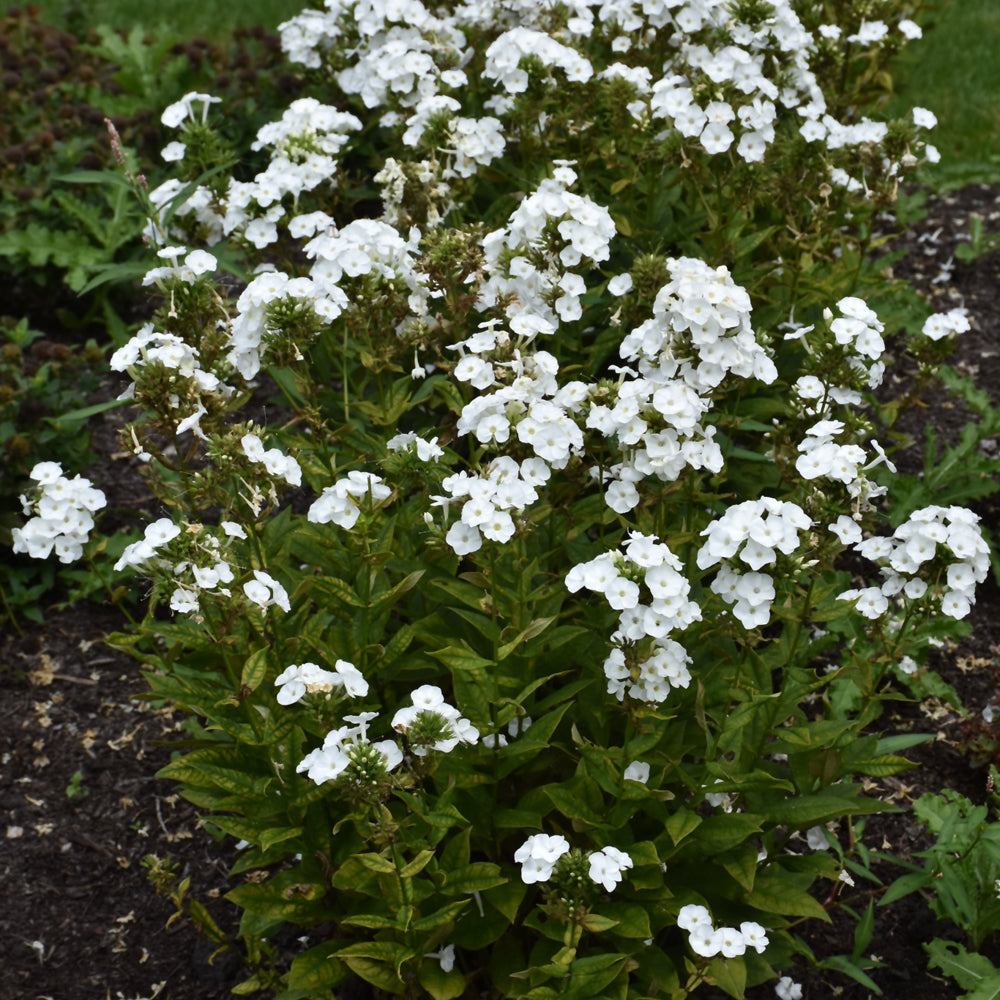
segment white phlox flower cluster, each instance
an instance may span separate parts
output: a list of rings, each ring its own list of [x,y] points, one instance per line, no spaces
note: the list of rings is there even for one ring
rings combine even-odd
[[[700,533],[708,538],[696,554],[698,568],[705,569],[721,562],[720,568],[710,588],[732,606],[732,612],[747,629],[766,625],[770,619],[770,610],[775,594],[772,576],[759,570],[776,563],[778,551],[789,556],[799,547],[799,532],[808,529],[813,522],[797,504],[763,496],[758,501],[748,501],[732,506]],[[747,573],[741,564],[749,568]]]
[[[337,659],[333,671],[326,670],[311,662],[289,666],[276,678],[275,685],[278,689],[277,700],[282,706],[296,703],[307,695],[322,695],[329,697],[335,689],[342,690],[350,697],[364,697],[369,691],[368,683],[355,665],[345,660]]]
[[[961,333],[968,332],[971,327],[968,317],[968,310],[963,307],[957,307],[946,312],[932,315],[924,323],[922,329],[923,335],[935,341]]]
[[[264,571],[253,570],[253,579],[243,583],[243,591],[249,601],[263,611],[275,606],[285,612],[291,611],[289,598],[286,590],[278,581]]]
[[[622,879],[622,873],[628,869],[634,867],[634,863],[628,854],[612,846],[606,846],[600,850],[591,853],[588,858],[588,874],[591,880],[597,884],[602,885],[606,891],[611,892]]]
[[[345,716],[345,722],[350,723],[329,732],[325,738],[323,744],[306,755],[296,767],[297,773],[305,772],[311,780],[319,784],[335,780],[351,768],[353,780],[360,784],[374,783],[403,762],[403,752],[394,740],[371,742],[368,738],[368,728],[372,720],[378,716],[376,712],[363,712],[353,716]]]
[[[315,261],[310,269],[311,278],[330,300],[345,308],[349,300],[347,294],[340,286],[345,276],[349,278],[377,275],[388,281],[401,280],[409,289],[408,305],[415,317],[423,316],[427,310],[426,299],[433,294],[426,284],[426,277],[415,270],[415,263],[421,231],[412,228],[405,239],[393,226],[377,220],[357,219],[338,231],[332,228],[318,234],[304,247],[305,255]],[[323,315],[324,320],[335,317]],[[363,306],[363,295],[358,304]]]
[[[174,577],[182,581],[174,590],[170,599],[170,608],[176,612],[197,614],[200,609],[200,597],[203,592],[209,592],[229,598],[231,592],[226,585],[236,579],[232,567],[220,555],[220,547],[217,538],[208,535],[202,541],[209,561],[204,565],[187,560],[180,561],[173,568]]]
[[[127,567],[140,568],[156,556],[159,549],[181,534],[181,528],[169,518],[163,517],[147,525],[142,539],[127,546],[113,568],[118,573]]]
[[[395,435],[385,442],[388,451],[402,452],[407,451],[414,453],[421,462],[432,462],[444,456],[444,451],[437,442],[428,440],[418,435],[414,432],[402,432]]]
[[[387,127],[399,121],[402,109],[415,108],[420,101],[437,93],[442,88],[461,87],[467,79],[461,67],[467,60],[464,35],[452,24],[452,19],[434,17],[419,3],[407,5],[420,20],[402,26],[394,25],[363,40],[350,64],[336,74],[337,82],[345,93],[358,95],[369,110],[385,105],[392,109],[382,115],[381,123]]]
[[[297,486],[301,484],[301,468],[296,460],[291,456],[285,454],[278,448],[265,449],[261,440],[256,434],[248,433],[241,438],[241,445],[246,456],[250,462],[263,464],[269,476],[280,478],[290,485]]]
[[[189,524],[183,529],[169,518],[163,517],[147,525],[142,539],[127,546],[114,567],[117,572],[132,568],[157,577],[165,573],[174,586],[168,604],[174,612],[199,614],[201,596],[203,592],[226,598],[232,597],[228,585],[234,581],[235,574],[231,564],[233,556],[225,550],[233,538],[246,538],[246,532],[238,523],[222,521],[216,530],[202,524]],[[177,547],[169,544],[179,539]]]
[[[205,436],[200,426],[201,419],[208,411],[205,402],[207,397],[215,397],[222,400],[229,399],[235,390],[217,375],[202,368],[198,351],[177,335],[155,329],[151,322],[143,325],[129,341],[113,353],[109,363],[111,370],[128,372],[132,381],[118,399],[133,399],[151,366],[170,370],[172,374],[172,390],[163,402],[168,404],[175,423],[175,434],[179,436],[189,431],[200,438]]]
[[[206,186],[199,186],[176,210],[177,219],[191,214],[215,236],[239,233],[257,249],[263,249],[278,240],[277,223],[286,213],[280,202],[289,194],[296,200],[303,193],[331,181],[337,170],[337,156],[349,140],[349,133],[362,129],[361,120],[309,97],[293,101],[279,121],[268,123],[259,130],[252,148],[270,150],[270,163],[250,181],[231,180],[220,203]],[[176,197],[183,185],[169,180],[150,194],[154,205],[162,205]],[[185,151],[182,143],[170,143],[164,152],[166,159],[181,159]]]
[[[504,127],[500,120],[491,116],[476,119],[452,114],[462,107],[455,98],[445,95],[435,95],[423,99],[405,123],[407,127],[403,135],[403,144],[413,147],[417,146],[431,120],[446,119],[447,145],[434,151],[452,156],[454,161],[442,172],[442,178],[449,179],[455,176],[470,177],[475,174],[479,165],[488,165],[502,156],[505,150]]]
[[[835,317],[831,309],[824,310],[824,318],[838,348],[844,351],[841,377],[851,385],[836,384],[828,374],[823,378],[807,373],[800,376],[793,385],[797,405],[804,414],[819,417],[830,416],[830,405],[859,406],[864,400],[856,385],[874,389],[881,385],[886,365],[881,359],[886,346],[882,336],[884,326],[874,311],[859,297],[847,296],[836,303],[841,316]],[[805,346],[810,355],[814,355],[809,336],[816,328],[789,322],[792,332],[785,334],[785,340],[800,340]]]
[[[266,355],[268,341],[280,331],[268,309],[283,301],[299,303],[311,308],[320,322],[329,322],[338,317],[348,303],[346,295],[332,283],[320,282],[304,276],[292,278],[280,271],[266,271],[253,278],[237,299],[237,315],[230,325],[227,361],[248,381],[256,376]]]
[[[28,554],[31,558],[44,559],[54,552],[61,563],[68,564],[80,558],[94,523],[94,513],[106,506],[106,498],[103,492],[93,487],[89,480],[79,475],[69,479],[64,476],[61,465],[54,462],[41,462],[34,466],[29,475],[36,485],[32,497],[20,496],[23,512],[29,519],[22,528],[12,528],[13,552]]]
[[[522,93],[528,88],[529,74],[519,65],[525,57],[534,56],[548,69],[559,68],[569,82],[586,82],[593,74],[593,68],[588,60],[574,49],[557,41],[546,33],[525,27],[515,27],[505,32],[490,45],[485,54],[484,76],[497,82],[506,94]]]
[[[880,565],[883,578],[882,585],[844,591],[837,597],[854,602],[856,610],[867,618],[876,619],[888,613],[891,599],[934,600],[943,614],[956,619],[965,618],[975,600],[975,586],[984,581],[989,571],[989,548],[982,535],[978,515],[965,508],[934,505],[917,510],[890,536],[875,536],[854,542],[853,546],[860,554]]]
[[[678,913],[677,926],[688,933],[688,944],[698,956],[709,958],[719,955],[725,958],[735,958],[743,955],[751,948],[759,954],[763,953],[769,944],[766,929],[758,923],[751,921],[742,921],[739,928],[725,926],[716,928],[708,908],[697,904],[686,904]]]
[[[538,499],[537,487],[549,479],[550,471],[548,464],[539,458],[528,458],[519,463],[506,455],[492,460],[481,475],[460,472],[445,478],[442,484],[448,495],[431,497],[432,502],[440,506],[449,506],[453,503],[462,502],[460,518],[452,523],[445,540],[457,555],[465,555],[482,547],[483,538],[502,543],[510,540],[517,526],[514,516]]]
[[[431,750],[448,753],[461,743],[475,744],[479,739],[480,734],[470,721],[462,716],[458,709],[446,702],[440,688],[433,685],[423,685],[411,693],[411,705],[399,709],[392,718],[391,725],[397,732],[407,734],[422,717],[435,717],[444,723],[444,736],[429,746],[419,744],[411,745],[412,752],[418,756],[424,756]]]
[[[680,33],[677,59],[653,85],[647,108],[654,119],[667,119],[683,137],[698,141],[707,154],[725,153],[736,143],[736,154],[749,163],[761,162],[775,134],[776,102],[789,109],[823,98],[809,67],[812,42],[788,0],[778,0],[772,16],[755,29],[731,19],[731,8],[719,3],[689,3],[670,17]],[[729,44],[709,43],[707,29],[724,27],[731,40]],[[697,98],[706,93],[712,99]]]
[[[505,228],[487,234],[482,241],[488,270],[497,271],[501,252],[544,247],[546,243],[546,231],[553,222],[559,235],[565,243],[558,252],[559,263],[568,268],[578,265],[584,257],[595,263],[606,260],[610,255],[610,241],[617,231],[608,209],[587,196],[574,193],[568,189],[577,180],[577,174],[569,163],[561,162],[555,167],[552,177],[543,179],[535,191],[523,199],[511,215]],[[509,273],[515,282],[511,287],[503,285],[495,289],[488,283],[480,290],[480,308],[492,307],[497,295],[515,293],[520,290],[516,280],[531,280],[530,263],[524,258],[516,258],[509,267]],[[557,284],[558,272],[552,273],[542,293],[553,291]],[[516,312],[533,312],[525,306]],[[527,271],[522,278],[515,270]],[[554,252],[554,246],[545,248]],[[517,314],[508,312],[510,318]],[[538,292],[529,301],[533,302]]]
[[[607,692],[622,701],[625,695],[640,701],[661,703],[673,687],[688,687],[691,677],[688,669],[691,659],[681,645],[669,637],[671,633],[681,631],[702,618],[699,606],[689,599],[690,583],[682,572],[682,564],[667,545],[652,537],[634,531],[620,552],[606,552],[585,563],[574,566],[567,575],[566,586],[573,593],[583,588],[602,594],[613,609],[620,611],[619,628],[610,636],[614,647],[602,666],[608,682]],[[640,582],[644,584],[648,597],[643,592]]]
[[[514,853],[514,862],[521,865],[521,878],[526,885],[550,881],[560,860],[570,853],[570,844],[562,835],[533,834]],[[622,873],[634,865],[632,858],[625,852],[612,846],[608,846],[587,855],[588,875],[591,881],[610,892],[622,881]]]
[[[841,420],[822,419],[808,428],[805,437],[798,445],[799,456],[796,462],[796,469],[803,479],[812,480],[823,477],[844,484],[850,496],[857,501],[862,508],[868,506],[870,499],[886,494],[887,488],[874,483],[862,474],[883,463],[892,472],[896,471],[895,465],[889,460],[885,452],[875,440],[869,442],[876,454],[870,461],[863,447],[855,442],[838,443],[835,438],[845,432],[845,425]]]
[[[204,250],[198,249],[189,252],[185,247],[169,246],[158,250],[157,257],[171,261],[170,265],[154,268],[146,272],[141,284],[145,287],[155,283],[161,287],[168,281],[179,281],[185,284],[194,284],[201,276],[214,273],[218,267],[218,263],[214,255]],[[183,263],[178,262],[183,255]]]
[[[515,862],[521,865],[521,877],[525,885],[548,881],[552,876],[557,860],[570,851],[570,846],[565,837],[559,835],[533,834],[517,850],[514,855]]]
[[[642,375],[658,386],[679,379],[698,394],[715,389],[729,373],[771,384],[777,377],[777,371],[768,353],[756,340],[751,324],[749,294],[735,283],[727,267],[713,268],[697,258],[667,258],[666,265],[672,279],[658,291],[653,306],[653,317],[624,337],[619,353],[625,361],[634,362]],[[694,423],[693,416],[682,408],[674,426],[685,431]]]
[[[313,523],[324,524],[332,522],[349,531],[356,524],[361,512],[362,505],[373,505],[388,499],[393,491],[376,475],[355,470],[323,491],[319,498],[313,502],[307,513],[307,520]]]

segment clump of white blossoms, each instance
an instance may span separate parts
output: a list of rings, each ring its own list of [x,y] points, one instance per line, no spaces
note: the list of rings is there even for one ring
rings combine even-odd
[[[265,449],[261,440],[256,434],[248,433],[241,438],[241,445],[245,455],[250,462],[263,464],[269,476],[280,478],[290,485],[297,486],[301,484],[301,468],[294,458],[281,452],[278,448]]]
[[[838,595],[840,599],[854,601],[856,610],[867,618],[876,619],[887,613],[892,599],[933,600],[943,614],[956,619],[965,618],[975,600],[975,585],[984,581],[989,571],[989,548],[982,535],[978,515],[965,508],[933,505],[916,511],[890,536],[877,536],[855,541],[853,547],[862,555],[880,565],[883,581],[880,586],[850,589]]]
[[[391,722],[392,728],[408,737],[412,751],[418,756],[424,756],[431,750],[448,753],[461,743],[475,744],[479,739],[480,734],[470,721],[462,716],[458,709],[446,702],[440,688],[434,685],[423,685],[411,693],[411,705],[400,708],[395,714]]]
[[[533,834],[514,853],[514,861],[521,865],[521,879],[526,884],[551,881],[555,875],[556,884],[563,883],[559,892],[567,892],[569,898],[575,898],[582,887],[581,880],[587,879],[610,892],[622,881],[623,873],[635,864],[626,852],[612,846],[607,846],[584,857],[578,849],[572,851],[566,838],[560,835]]]
[[[296,767],[298,773],[306,772],[310,780],[320,784],[343,777],[356,786],[364,787],[378,784],[386,775],[403,761],[403,754],[395,740],[372,742],[368,739],[368,725],[378,714],[374,712],[363,712],[356,715],[344,717],[347,724],[329,732],[322,745],[306,755]]]
[[[253,579],[243,583],[243,591],[248,600],[262,611],[266,611],[269,607],[276,606],[281,610],[287,612],[291,610],[288,594],[284,587],[268,573],[258,570],[253,570]]]
[[[307,513],[307,519],[313,523],[325,524],[332,522],[349,531],[356,524],[361,512],[362,506],[377,504],[389,498],[392,492],[377,475],[354,470],[331,486],[324,489],[322,494],[310,507]]]
[[[515,862],[521,865],[521,877],[525,885],[548,881],[551,877],[556,863],[561,857],[570,851],[570,846],[565,837],[559,835],[533,834],[517,850],[514,855]]]
[[[812,521],[797,504],[767,497],[734,505],[700,533],[708,538],[697,553],[697,565],[703,570],[721,562],[720,568],[710,588],[732,606],[732,612],[746,628],[766,625],[770,619],[771,603],[776,595],[770,574],[759,572],[762,567],[776,564],[778,552],[789,556],[799,547],[799,532],[810,528]],[[741,563],[751,571],[746,572]]]
[[[683,566],[667,545],[652,537],[634,531],[618,553],[607,552],[572,568],[566,576],[566,587],[572,594],[583,588],[602,594],[613,609],[620,611],[619,626],[610,638],[614,648],[603,664],[609,693],[623,701],[624,696],[647,702],[663,702],[673,687],[685,688],[690,684],[689,657],[681,645],[669,637],[670,633],[682,630],[702,618],[698,604],[689,599],[690,583],[683,573]]]
[[[94,523],[93,514],[106,506],[106,498],[103,492],[93,487],[89,480],[78,475],[71,479],[65,478],[61,465],[54,462],[42,462],[35,465],[29,475],[36,484],[31,497],[21,496],[23,513],[30,518],[22,528],[12,528],[13,552],[26,553],[32,558],[44,559],[54,552],[61,563],[68,564],[80,558]]]
[[[368,683],[356,666],[348,661],[338,659],[335,663],[333,671],[326,670],[311,662],[289,666],[276,678],[275,685],[278,689],[277,700],[279,704],[287,705],[296,703],[306,696],[318,694],[329,697],[334,690],[342,690],[350,697],[364,697],[369,691]]]
[[[591,880],[604,887],[606,891],[612,891],[618,883],[622,881],[623,872],[633,867],[634,863],[631,857],[626,853],[612,846],[607,846],[602,849],[591,853],[588,858],[589,874]]]
[[[957,307],[946,312],[932,315],[925,322],[922,328],[923,335],[934,341],[969,331],[970,327],[967,308]]]
[[[147,323],[124,345],[113,353],[109,365],[112,371],[127,372],[132,381],[118,399],[132,399],[143,393],[146,380],[153,378],[151,391],[159,402],[161,411],[168,414],[175,427],[175,434],[179,436],[189,431],[201,438],[205,437],[200,427],[201,418],[209,411],[205,404],[208,396],[223,400],[229,399],[235,390],[216,373],[204,370],[198,350],[174,333],[156,329],[152,323]],[[168,373],[169,393],[164,393],[154,378],[157,370]]]
[[[764,952],[769,942],[765,928],[756,922],[743,921],[738,928],[726,926],[715,928],[708,908],[697,904],[686,904],[678,913],[677,926],[688,933],[688,942],[693,951],[700,956],[708,958],[721,955],[725,958],[739,957],[751,948],[759,954]]]

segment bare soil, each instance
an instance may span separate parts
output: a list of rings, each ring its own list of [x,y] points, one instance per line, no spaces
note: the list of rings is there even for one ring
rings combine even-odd
[[[198,812],[155,775],[184,735],[184,718],[165,706],[138,699],[146,689],[139,664],[104,645],[101,639],[123,625],[113,608],[82,606],[46,614],[45,623],[0,637],[0,1000],[217,1000],[248,974],[236,948],[211,957],[215,947],[169,899],[152,891],[144,858],[173,863],[179,878],[191,877],[190,895],[204,903],[221,930],[235,941],[239,913],[223,896],[239,881],[228,876],[233,844],[216,842],[202,826]],[[904,807],[924,792],[954,788],[981,803],[985,795],[985,773],[970,741],[1000,745],[1000,733],[982,721],[982,709],[994,698],[1000,674],[1000,593],[992,581],[983,587],[970,620],[974,627],[968,639],[938,655],[938,670],[959,692],[971,718],[939,702],[900,706],[893,728],[937,733],[938,739],[911,752],[919,768],[873,786],[873,792]],[[894,267],[942,310],[962,304],[969,308],[973,329],[958,339],[952,363],[1000,403],[1000,253],[968,263],[954,261],[954,248],[969,235],[969,217],[979,212],[988,233],[1000,227],[1000,189],[977,187],[946,197],[928,199],[926,219],[911,226],[901,241],[911,252]],[[871,974],[887,998],[951,1000],[960,992],[953,982],[929,974],[922,945],[935,936],[956,936],[954,926],[937,921],[921,897],[914,896],[877,911]],[[928,843],[908,812],[870,819],[864,835],[867,846],[907,855]],[[906,430],[920,445],[923,422],[931,421],[944,438],[957,434],[969,415],[943,392],[927,396]],[[837,906],[828,925],[814,921],[801,932],[819,958],[852,951],[854,922]],[[864,1000],[871,992],[840,973],[793,971],[808,1000]],[[995,496],[975,505],[987,528],[1000,537],[1000,513]],[[120,505],[140,511],[145,503],[140,485],[118,482]],[[898,386],[912,376],[902,361],[889,373]],[[899,871],[883,864],[874,871],[888,883]],[[771,985],[748,992],[756,1000],[775,996]],[[995,941],[983,950],[1000,965]],[[115,477],[128,479],[128,466],[117,463]],[[863,907],[865,886],[852,899]],[[110,427],[106,447],[115,448]]]

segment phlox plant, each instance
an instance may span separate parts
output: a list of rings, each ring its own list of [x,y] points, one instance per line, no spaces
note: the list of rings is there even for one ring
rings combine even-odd
[[[897,3],[688,2],[395,4],[326,2],[282,26],[283,47],[315,87],[259,131],[254,151],[269,158],[253,179],[235,179],[212,162],[214,95],[193,93],[163,111],[176,176],[150,191],[148,237],[159,258],[145,279],[160,309],[111,360],[138,412],[123,438],[164,508],[117,565],[151,582],[146,622],[116,640],[147,664],[151,697],[170,699],[197,719],[196,736],[163,772],[238,846],[233,873],[254,875],[230,893],[256,971],[236,992],[267,988],[284,999],[332,996],[352,977],[407,997],[687,997],[709,982],[733,995],[779,976],[804,949],[795,930],[805,918],[829,919],[811,887],[843,871],[833,854],[812,850],[816,827],[887,808],[862,792],[862,780],[909,767],[873,728],[906,663],[922,671],[929,643],[959,632],[989,561],[975,515],[959,507],[926,506],[889,528],[893,468],[863,404],[883,376],[886,328],[864,296],[871,219],[929,147],[926,115],[883,124],[861,113],[885,52],[920,31]],[[268,942],[286,924],[302,928],[302,951],[283,963]]]

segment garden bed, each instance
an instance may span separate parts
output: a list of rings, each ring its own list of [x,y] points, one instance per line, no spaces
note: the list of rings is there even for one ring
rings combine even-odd
[[[137,663],[101,644],[101,637],[122,626],[108,607],[83,606],[46,614],[44,625],[26,625],[22,637],[8,632],[0,649],[3,686],[0,758],[0,885],[4,904],[0,920],[0,996],[204,1000],[224,997],[247,973],[235,951],[209,959],[215,948],[185,916],[168,923],[176,909],[170,899],[152,892],[144,858],[174,863],[178,877],[191,877],[191,896],[203,902],[223,933],[234,935],[238,911],[222,897],[241,879],[228,876],[234,841],[216,842],[200,825],[198,812],[155,775],[184,735],[182,714],[138,698],[146,687]],[[952,365],[1000,403],[1000,258],[996,255],[955,264],[954,253],[976,212],[991,230],[1000,211],[998,190],[978,187],[927,202],[927,217],[912,226],[902,242],[911,252],[894,267],[941,310],[966,305],[973,329],[957,339]],[[882,720],[887,729],[937,733],[937,740],[909,752],[919,768],[872,784],[870,792],[903,808],[904,812],[868,820],[865,844],[905,857],[928,843],[906,807],[923,792],[954,788],[978,803],[985,799],[985,773],[973,759],[969,738],[992,736],[982,721],[973,727],[954,709],[932,699],[921,705],[899,702]],[[953,982],[928,974],[922,943],[955,928],[937,921],[919,896],[876,911],[876,931],[868,951],[885,965],[870,972],[889,998],[905,995],[912,1000],[949,1000],[957,993]],[[980,588],[969,638],[937,653],[937,670],[958,692],[970,715],[979,719],[995,692],[1000,651],[1000,595],[992,578]],[[896,458],[904,469],[922,447],[922,426],[928,422],[948,441],[968,419],[961,404],[937,390],[898,425],[918,442]],[[818,957],[851,952],[855,922],[834,909],[832,925],[813,922],[800,929]],[[798,971],[807,998],[835,996],[858,1000],[870,991],[838,973]],[[138,509],[142,494],[131,463],[116,462],[99,485],[111,494],[117,489]],[[988,498],[976,508],[995,538],[1000,532],[996,499]],[[912,373],[897,365],[886,382],[893,389],[903,386]],[[899,870],[881,863],[873,870],[887,881]],[[773,997],[771,985],[748,992],[751,997]],[[105,449],[114,448],[114,435],[107,434]]]

